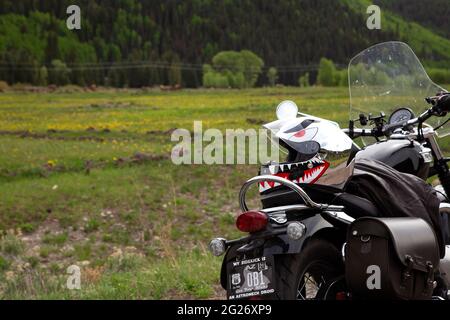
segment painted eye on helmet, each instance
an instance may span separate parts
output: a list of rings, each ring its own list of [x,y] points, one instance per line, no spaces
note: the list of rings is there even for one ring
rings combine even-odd
[[[302,129],[292,134],[289,138],[290,141],[298,143],[299,142],[303,142],[313,140],[316,135],[318,131],[318,128],[312,127],[314,128],[310,128]]]
[[[303,137],[304,136],[306,131],[304,130],[306,129],[303,129],[294,134],[294,137],[299,138]]]

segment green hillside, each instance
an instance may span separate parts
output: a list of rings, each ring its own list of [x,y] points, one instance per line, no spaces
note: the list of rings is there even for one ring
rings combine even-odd
[[[425,64],[429,66],[436,66],[449,67],[450,63],[450,40],[430,30],[416,22],[406,20],[396,13],[394,13],[384,9],[385,8],[381,3],[382,30],[393,32],[398,35],[398,39],[409,44],[420,58],[424,60]],[[372,1],[368,0],[341,0],[356,14],[364,13],[368,6],[372,4]],[[433,11],[429,7],[428,10]]]
[[[84,85],[96,84],[101,85],[138,87],[172,83],[172,78],[182,79],[182,86],[197,87],[202,85],[202,65],[210,62],[214,55],[223,50],[251,50],[265,61],[264,75],[271,65],[278,68],[278,82],[288,85],[297,85],[299,77],[309,71],[313,81],[316,76],[315,70],[320,59],[326,57],[344,66],[353,55],[372,44],[390,40],[402,40],[409,43],[427,66],[448,68],[450,64],[450,41],[444,32],[438,32],[437,22],[445,20],[446,7],[438,0],[427,2],[429,12],[435,12],[436,22],[427,23],[427,27],[420,24],[430,20],[423,16],[413,14],[410,7],[420,9],[424,6],[416,0],[402,6],[395,6],[381,0],[377,2],[382,8],[382,30],[370,30],[366,29],[366,10],[371,1],[361,0],[343,0],[339,1],[317,0],[262,2],[247,0],[228,0],[224,1],[198,0],[179,1],[167,0],[140,1],[136,0],[74,0],[25,0],[19,1],[3,0],[0,9],[0,79],[11,84],[20,82],[44,85],[57,82]],[[82,15],[82,30],[69,31],[65,24],[67,5],[79,4]],[[263,75],[258,81],[258,85],[268,84],[268,79]]]
[[[421,0],[375,0],[374,3],[383,7],[392,12],[397,13],[404,18],[411,21],[414,21],[422,25],[431,29],[435,32],[442,35],[448,39],[450,36],[450,1],[446,0],[429,0],[425,1]]]

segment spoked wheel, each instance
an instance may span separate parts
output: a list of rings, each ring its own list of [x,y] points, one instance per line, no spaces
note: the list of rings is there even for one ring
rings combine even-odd
[[[300,275],[299,279],[300,279],[297,290],[297,300],[322,300],[328,297],[333,296],[329,289],[330,285],[333,283],[336,278],[336,273],[334,269],[333,271],[333,266],[328,264],[324,261],[315,261],[310,264],[306,269],[303,276]]]
[[[309,273],[306,273],[303,278],[300,282],[299,287],[297,290],[297,300],[309,300],[316,299],[317,296],[320,289],[323,285],[324,285],[325,281],[322,277],[318,282],[313,275]]]
[[[275,269],[277,273],[278,295],[279,299],[296,300],[316,300],[335,299],[337,292],[345,290],[343,283],[344,268],[340,251],[330,242],[320,239],[312,239],[302,251],[299,255],[287,255],[277,260]]]

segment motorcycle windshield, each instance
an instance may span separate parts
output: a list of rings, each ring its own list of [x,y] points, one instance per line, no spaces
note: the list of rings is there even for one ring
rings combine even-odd
[[[403,42],[385,42],[371,47],[361,52],[350,61],[348,70],[350,98],[350,119],[357,119],[362,112],[367,116],[370,112],[375,116],[383,112],[389,117],[394,111],[402,107],[407,107],[417,116],[426,110],[429,106],[424,99],[446,90],[432,82],[421,63],[410,47]],[[426,123],[435,128],[444,123],[447,117],[431,117]],[[448,135],[450,131],[450,124],[446,124],[436,131],[440,137]],[[366,127],[370,127],[369,123]]]

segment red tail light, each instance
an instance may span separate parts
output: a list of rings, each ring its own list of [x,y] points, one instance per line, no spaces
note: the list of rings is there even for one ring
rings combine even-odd
[[[236,222],[236,226],[240,231],[252,233],[253,232],[259,231],[265,228],[267,224],[268,220],[267,216],[263,213],[258,211],[249,211],[240,214],[237,218]]]

